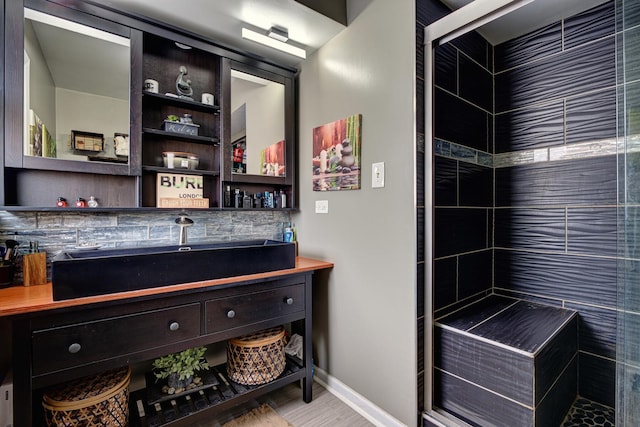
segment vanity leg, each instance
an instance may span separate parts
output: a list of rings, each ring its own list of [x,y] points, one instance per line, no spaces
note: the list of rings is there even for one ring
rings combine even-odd
[[[303,351],[305,375],[302,382],[303,394],[303,401],[309,404],[312,400],[312,395],[313,375],[312,371],[313,367],[312,348],[312,273],[306,274],[305,287],[305,313],[304,326],[303,347]]]
[[[32,382],[31,377],[29,345],[29,330],[25,326],[25,322],[15,321],[13,323],[13,395],[14,426],[19,427],[28,427],[34,425],[33,413],[34,412]]]

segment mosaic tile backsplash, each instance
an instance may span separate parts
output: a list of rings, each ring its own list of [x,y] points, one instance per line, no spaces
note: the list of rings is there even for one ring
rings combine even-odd
[[[16,239],[22,248],[28,247],[30,241],[38,241],[40,250],[47,253],[48,275],[50,279],[50,260],[63,249],[72,249],[77,246],[91,244],[109,248],[177,244],[179,236],[179,227],[174,221],[178,216],[178,212],[170,211],[154,213],[129,211],[111,212],[90,212],[86,209],[81,212],[66,211],[62,212],[34,212],[0,211],[0,239]],[[257,211],[253,212],[231,211],[189,211],[189,218],[195,222],[188,230],[188,242],[193,243],[234,241],[260,239],[282,240],[283,225],[291,220],[287,211]],[[20,264],[18,264],[17,275],[13,282],[20,283],[22,279]]]

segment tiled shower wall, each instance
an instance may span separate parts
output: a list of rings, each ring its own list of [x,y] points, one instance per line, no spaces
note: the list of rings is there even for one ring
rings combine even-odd
[[[50,259],[63,249],[72,249],[76,246],[90,243],[109,248],[154,245],[178,244],[179,228],[174,221],[178,216],[178,211],[140,212],[133,211],[92,212],[87,208],[81,211],[34,212],[0,211],[0,237],[4,240],[10,238],[19,241],[22,248],[27,247],[30,241],[38,241],[40,250],[47,252],[49,278],[50,278]],[[191,210],[188,216],[195,222],[188,230],[188,243],[219,242],[258,239],[269,239],[282,240],[283,224],[290,221],[289,213],[282,211],[257,211],[253,212],[235,211],[203,211]],[[22,279],[21,269],[17,268],[18,274],[14,281],[20,283]]]
[[[434,308],[437,318],[439,312],[457,302],[478,298],[491,290],[492,282],[493,173],[491,155],[493,143],[493,99],[492,46],[476,33],[470,33],[436,49],[434,81],[435,86],[434,149],[435,156],[434,221]]]
[[[615,406],[615,385],[617,274],[617,208],[616,103],[615,4],[611,1],[596,8],[495,47],[495,180],[494,291],[562,306],[579,311],[579,395],[610,406]]]
[[[614,407],[615,394],[616,294],[617,241],[618,183],[616,132],[616,30],[614,0],[601,6],[493,48],[476,33],[436,49],[435,142],[434,241],[434,305],[437,316],[490,291],[576,309],[580,314],[579,393],[583,396]],[[417,0],[418,103],[418,135],[424,143],[424,98],[422,28],[448,12],[437,0]],[[419,219],[424,218],[424,202],[418,193]],[[419,163],[418,189],[425,180]],[[424,269],[430,275],[429,266],[418,265]]]

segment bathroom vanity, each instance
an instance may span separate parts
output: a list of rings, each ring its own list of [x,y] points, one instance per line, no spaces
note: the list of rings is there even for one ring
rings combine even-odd
[[[99,373],[113,368],[150,361],[155,358],[196,346],[212,344],[270,327],[290,323],[291,329],[304,337],[304,355],[302,360],[288,357],[286,371],[275,380],[260,386],[220,385],[219,400],[176,416],[162,425],[179,426],[189,424],[267,392],[297,381],[302,381],[302,398],[306,403],[312,400],[311,322],[312,318],[312,279],[314,271],[333,267],[331,263],[298,257],[295,268],[262,273],[60,301],[53,301],[51,284],[29,287],[14,287],[0,290],[0,320],[10,323],[14,386],[14,426],[19,427],[43,425],[41,399],[47,387],[76,378]],[[130,409],[130,425],[139,425],[138,399],[144,406],[147,394],[145,389],[132,393]],[[154,406],[145,406],[147,416],[155,414]],[[225,365],[213,368],[226,376]]]
[[[5,60],[0,75],[3,82],[0,129],[0,182],[0,206],[3,210],[42,211],[117,211],[150,212],[165,209],[295,209],[296,107],[296,70],[228,47],[215,40],[143,16],[127,13],[91,0],[18,0],[0,3],[0,54]],[[330,263],[298,258],[293,268],[286,266],[216,276],[168,278],[171,262],[187,257],[195,260],[196,250],[150,266],[152,273],[143,274],[139,265],[128,271],[124,266],[96,267],[100,279],[74,283],[79,291],[106,289],[102,294],[54,294],[58,288],[51,284],[0,289],[0,370],[12,364],[14,383],[14,426],[43,425],[41,399],[48,386],[127,365],[143,364],[161,356],[196,346],[209,345],[284,323],[304,337],[304,360],[289,359],[283,376],[263,386],[235,388],[233,395],[220,393],[220,401],[193,410],[189,417],[177,416],[163,425],[184,425],[283,385],[302,380],[304,401],[311,401],[311,287],[313,271],[331,267]],[[227,200],[228,192],[281,196],[279,204],[236,206]],[[73,83],[88,82],[83,88],[56,86],[57,70],[46,64],[49,48],[65,55],[59,62],[70,67],[59,75],[72,78]],[[269,88],[267,105],[249,96],[248,84]],[[272,164],[277,165],[273,174],[267,173],[266,154],[273,147],[281,148]],[[116,269],[118,274],[132,274],[135,287],[122,288],[125,280],[105,274]],[[240,144],[249,153],[242,169],[233,165]],[[188,271],[202,273],[212,262],[210,255]],[[73,272],[61,280],[68,283],[87,274]],[[182,155],[187,163],[168,161],[168,153]],[[98,207],[87,208],[80,198],[100,202]],[[234,112],[248,106],[237,125]],[[138,414],[136,402],[131,411],[132,424]],[[251,259],[260,264],[266,257],[255,256]],[[236,259],[221,265],[237,267]],[[160,287],[159,275],[170,282]],[[144,400],[144,389],[133,398]],[[215,369],[225,373],[224,365]]]

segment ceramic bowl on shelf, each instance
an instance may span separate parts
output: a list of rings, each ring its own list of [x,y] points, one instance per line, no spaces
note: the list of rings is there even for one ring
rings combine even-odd
[[[199,162],[199,157],[192,153],[182,152],[166,151],[162,153],[163,166],[167,168],[184,169],[189,169],[193,170],[197,169]]]

